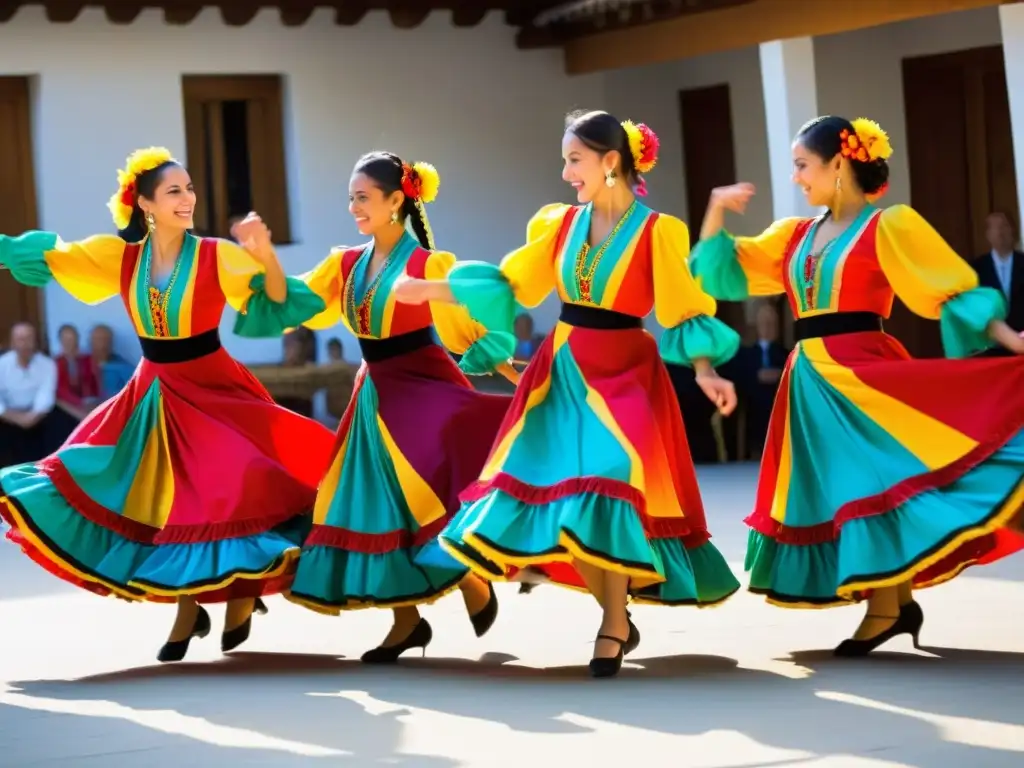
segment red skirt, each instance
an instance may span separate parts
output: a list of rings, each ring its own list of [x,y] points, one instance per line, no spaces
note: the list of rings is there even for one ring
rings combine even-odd
[[[124,390],[85,419],[59,451],[35,465],[19,465],[0,470],[0,512],[12,528],[8,534],[28,555],[56,575],[89,591],[136,600],[171,601],[187,593],[206,603],[278,592],[288,587],[309,523],[318,485],[330,462],[333,436],[325,427],[278,406],[254,376],[222,349],[193,361],[167,364],[144,361]]]

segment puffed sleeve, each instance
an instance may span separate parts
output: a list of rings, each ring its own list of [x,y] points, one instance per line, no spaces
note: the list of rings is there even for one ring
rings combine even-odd
[[[551,204],[541,209],[530,221],[527,228],[526,244],[506,256],[499,265],[475,261],[464,261],[456,265],[449,274],[449,284],[457,302],[467,308],[470,315],[493,333],[504,334],[514,343],[513,327],[518,303],[526,307],[537,307],[556,286],[555,257],[555,245],[559,229],[570,206],[563,204]]]
[[[238,311],[234,329],[237,335],[250,338],[276,337],[310,320],[325,310],[324,300],[300,277],[286,277],[287,295],[283,302],[276,302],[267,295],[265,288],[265,268],[243,248],[228,240],[217,240],[218,273],[221,288],[230,306]]]
[[[430,306],[434,325],[444,346],[454,353],[461,355],[460,368],[469,375],[491,374],[499,364],[508,362],[514,354],[515,342],[513,334],[488,331],[482,324],[472,319],[469,312],[464,306],[445,302],[432,302]],[[425,277],[429,280],[441,280],[447,278],[456,264],[454,254],[437,251],[431,254],[425,265]]]
[[[690,261],[692,273],[699,278],[702,288],[717,299],[728,301],[743,301],[751,297],[777,295],[785,292],[784,281],[784,261],[786,249],[801,219],[794,217],[777,221],[759,235],[751,237],[734,236],[723,229],[711,237],[696,244]]]
[[[897,296],[915,313],[923,317],[939,321],[943,345],[947,356],[952,358],[965,357],[994,345],[988,334],[988,326],[994,320],[1005,320],[1007,308],[1003,295],[995,289],[979,286],[977,275],[973,268],[951,248],[923,217],[907,205],[895,205],[881,212],[876,232],[876,247],[880,266]]]
[[[119,294],[120,290],[121,265],[126,243],[118,237],[111,235],[99,235],[77,242],[65,243],[54,232],[30,231],[16,237],[0,235],[0,264],[8,268],[17,281],[30,287],[41,287],[54,280],[76,299],[87,304],[97,304]]]
[[[694,360],[705,358],[714,366],[723,364],[735,355],[741,341],[736,331],[714,317],[717,308],[715,299],[703,290],[692,275],[687,263],[689,252],[689,234],[686,224],[673,216],[660,215],[654,226],[652,237],[653,275],[656,319],[665,329],[659,344],[662,358],[669,363],[691,366]]]

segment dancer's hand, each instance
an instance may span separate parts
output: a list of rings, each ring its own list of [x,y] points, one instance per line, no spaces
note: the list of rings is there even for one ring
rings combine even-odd
[[[721,378],[715,371],[711,370],[697,374],[696,381],[704,393],[716,406],[719,412],[724,416],[728,416],[735,410],[738,401],[734,385],[731,381]]]
[[[429,281],[410,277],[406,274],[402,274],[394,283],[394,292],[395,300],[403,304],[420,305],[432,300],[431,291],[431,285]]]
[[[251,212],[241,221],[236,223],[231,229],[231,235],[243,248],[258,261],[263,264],[272,259],[276,258],[272,247],[271,232],[265,223],[257,213]]]
[[[496,367],[496,371],[506,378],[510,382],[514,385],[518,385],[521,376],[520,372],[515,369],[511,363],[507,362],[501,364]]]
[[[753,184],[746,182],[713,189],[711,193],[711,203],[725,209],[740,214],[744,213],[748,203],[755,193],[756,189]]]
[[[1018,333],[1002,320],[996,320],[989,324],[988,331],[990,337],[1008,350],[1016,354],[1024,354],[1024,332]]]

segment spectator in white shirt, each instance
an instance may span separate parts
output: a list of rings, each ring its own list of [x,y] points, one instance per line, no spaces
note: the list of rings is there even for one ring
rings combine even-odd
[[[53,360],[38,351],[37,332],[29,323],[19,323],[11,330],[11,351],[0,357],[0,466],[40,460],[55,447],[50,438],[50,423],[55,404],[57,384],[57,367]]]

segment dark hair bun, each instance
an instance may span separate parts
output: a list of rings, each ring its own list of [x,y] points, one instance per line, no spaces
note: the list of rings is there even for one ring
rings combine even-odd
[[[851,160],[851,167],[858,185],[866,195],[875,194],[887,184],[890,170],[887,161],[879,159],[873,161],[863,162],[856,160]]]
[[[837,116],[820,116],[806,123],[798,132],[796,138],[806,149],[827,162],[843,151],[843,131],[855,133],[853,124],[845,118]],[[887,161],[883,159],[870,160],[865,162],[852,158],[848,158],[857,184],[865,195],[877,194],[888,182],[889,174],[889,166]]]

